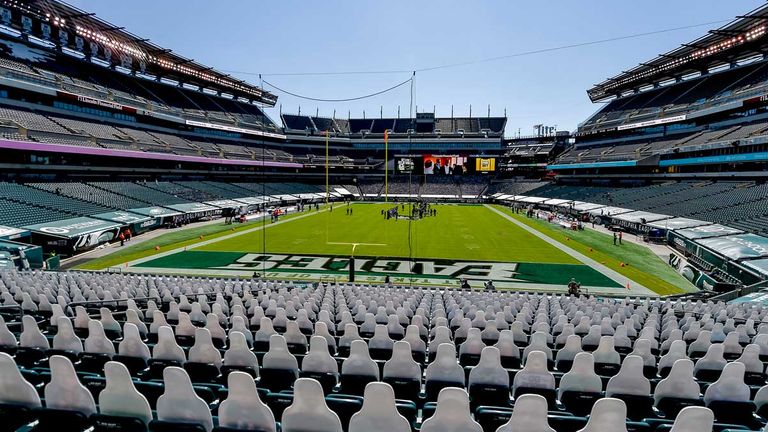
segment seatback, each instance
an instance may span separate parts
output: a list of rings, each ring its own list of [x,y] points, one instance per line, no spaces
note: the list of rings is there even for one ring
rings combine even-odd
[[[374,336],[370,339],[368,344],[370,349],[387,350],[391,350],[395,342],[390,338],[388,330],[386,325],[378,324],[374,328]]]
[[[315,380],[307,378],[300,378],[295,382],[293,403],[283,412],[281,425],[283,432],[301,432],[309,430],[320,432],[342,432],[342,426],[338,415],[329,409],[326,403],[321,385]]]
[[[220,352],[213,344],[210,331],[206,328],[197,328],[195,331],[195,339],[194,344],[189,351],[189,362],[210,364],[214,364],[216,367],[220,367],[222,363],[222,357]]]
[[[555,390],[555,379],[552,373],[547,370],[547,358],[545,353],[540,351],[531,351],[528,355],[525,365],[515,376],[513,382],[513,395],[519,387],[547,389]]]
[[[685,341],[681,340],[676,340],[671,344],[667,353],[661,357],[658,363],[658,367],[661,371],[662,368],[672,367],[674,363],[678,360],[683,359],[688,359],[688,355],[686,353],[686,345]]]
[[[251,376],[243,372],[234,371],[229,374],[227,379],[228,387],[228,396],[220,405],[218,410],[219,424],[222,427],[244,430],[254,430],[274,432],[276,429],[275,418],[269,407],[260,400],[255,382]]]
[[[547,419],[548,404],[547,400],[543,396],[534,394],[524,394],[516,399],[512,414],[508,422],[496,429],[496,432],[555,432],[555,430],[549,426]]]
[[[396,342],[393,347],[393,353],[391,359],[386,362],[383,369],[383,378],[405,378],[415,380],[421,380],[421,368],[417,362],[413,360],[410,343],[404,340]]]
[[[625,358],[617,375],[611,377],[606,387],[606,396],[610,398],[613,395],[619,394],[626,395],[649,396],[651,387],[650,382],[643,374],[643,360],[640,356],[630,355]]]
[[[146,426],[152,419],[152,414],[150,405],[145,396],[137,391],[126,366],[121,363],[110,361],[105,364],[106,387],[98,395],[100,413],[106,415],[139,418]]]
[[[153,334],[158,334],[160,326],[166,326],[170,327],[165,318],[165,316],[162,311],[158,310],[152,311],[153,320],[149,327],[149,332]]]
[[[51,371],[51,380],[46,386],[44,391],[46,406],[48,408],[80,412],[88,417],[96,412],[96,407],[93,396],[88,389],[81,384],[78,379],[74,368],[70,360],[65,356],[54,355],[49,358],[49,362]]]
[[[595,363],[606,364],[618,364],[621,362],[619,353],[615,349],[613,336],[601,336],[598,348],[593,353]]]
[[[16,336],[8,329],[4,319],[0,315],[0,347],[16,347],[18,343]]]
[[[595,373],[594,366],[594,358],[592,354],[587,352],[581,352],[575,355],[571,369],[563,375],[560,381],[558,389],[558,394],[560,397],[564,391],[571,391],[589,393],[600,393],[602,390],[602,379]]]
[[[284,337],[278,334],[271,334],[269,341],[269,351],[263,356],[263,367],[273,369],[287,369],[295,371],[298,375],[298,363],[296,357],[288,351],[287,343]]]
[[[627,432],[626,422],[627,410],[626,405],[623,400],[607,397],[597,401],[593,407],[586,426],[577,432]]]
[[[172,366],[164,368],[163,377],[165,388],[164,393],[157,399],[157,417],[159,421],[200,424],[208,432],[213,428],[213,422],[210,410],[205,401],[198,396],[193,389],[189,376],[184,369]]]
[[[224,355],[223,364],[229,366],[247,367],[252,368],[258,375],[258,359],[254,353],[248,348],[247,340],[245,334],[239,331],[230,331],[229,336],[229,346]]]
[[[48,339],[44,336],[40,330],[34,317],[25,314],[22,318],[22,323],[23,329],[19,339],[20,345],[21,347],[49,349],[50,345]]]
[[[750,391],[749,386],[744,383],[744,378],[745,368],[744,364],[737,362],[733,362],[727,364],[716,382],[707,387],[704,397],[704,402],[707,404],[714,401],[743,402],[750,402]]]
[[[302,372],[310,372],[329,373],[338,375],[338,364],[330,354],[328,348],[328,344],[326,340],[323,336],[312,336],[310,339],[310,348],[309,352],[304,358],[302,362]]]
[[[123,327],[123,339],[118,346],[118,351],[120,355],[124,356],[141,358],[147,360],[151,358],[151,354],[149,348],[143,341],[141,337],[140,330],[135,324],[126,322]]]
[[[342,362],[342,375],[370,376],[375,378],[377,381],[379,378],[379,369],[376,363],[371,358],[368,349],[368,345],[362,340],[353,340],[350,349],[350,356]]]
[[[451,387],[441,389],[438,398],[435,413],[422,424],[421,432],[482,432],[481,426],[473,420],[470,414],[469,398],[467,392],[462,389]]]
[[[478,364],[472,368],[469,375],[468,382],[469,386],[476,385],[489,385],[509,387],[509,373],[502,367],[500,357],[500,351],[496,348],[491,346],[483,348],[481,354],[480,359]]]
[[[463,370],[456,360],[456,350],[454,345],[446,343],[442,343],[438,347],[435,359],[426,367],[426,381],[433,380],[447,382],[454,382],[463,386],[465,385],[465,375]]]
[[[160,326],[158,329],[158,340],[152,351],[152,359],[177,361],[183,363],[186,361],[186,355],[183,349],[176,342],[173,330],[170,326]]]
[[[694,366],[693,362],[688,359],[682,359],[675,361],[669,375],[658,383],[653,394],[656,404],[661,399],[666,397],[684,399],[698,399],[700,392],[700,386],[693,376]]]
[[[743,363],[745,366],[746,373],[751,373],[762,374],[764,371],[762,362],[760,359],[760,347],[756,344],[748,344],[743,350],[739,358],[735,361]]]
[[[75,333],[70,318],[63,316],[57,318],[57,332],[53,339],[53,348],[59,350],[65,350],[79,353],[83,351],[83,345],[81,340]]]
[[[89,353],[108,354],[110,355],[115,354],[115,347],[111,340],[106,337],[101,321],[94,320],[90,320],[88,324],[88,336],[85,340],[84,347],[85,351]]]
[[[392,387],[387,384],[378,382],[368,383],[365,389],[362,409],[353,415],[349,423],[348,432],[367,432],[379,430],[383,431],[402,432],[410,432],[411,427],[407,419],[398,413],[395,403],[395,395]]]
[[[6,353],[0,352],[0,404],[6,404],[19,405],[31,408],[41,407],[41,402],[37,390],[22,375],[12,357]]]
[[[543,352],[548,360],[553,360],[552,350],[547,346],[547,338],[548,334],[539,331],[532,334],[530,340],[529,344],[523,351],[523,359],[527,361],[528,354],[533,351],[538,351]]]
[[[558,352],[555,358],[556,362],[565,361],[573,361],[578,353],[582,353],[582,340],[580,336],[574,334],[567,337],[565,344]]]
[[[714,414],[709,408],[694,406],[690,406],[682,409],[678,414],[670,431],[671,432],[700,432],[713,430],[714,418]]]
[[[721,370],[725,367],[727,362],[723,357],[724,351],[724,346],[720,343],[715,344],[711,344],[708,348],[706,353],[703,357],[696,361],[694,369],[694,374],[704,369],[707,370]]]

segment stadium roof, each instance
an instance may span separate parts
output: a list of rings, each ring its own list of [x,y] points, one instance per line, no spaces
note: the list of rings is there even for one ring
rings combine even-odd
[[[637,89],[717,66],[743,60],[756,55],[765,53],[768,44],[768,4],[756,9],[715,30],[710,30],[706,35],[646,62],[642,63],[636,67],[606,80],[587,91],[591,101],[601,101],[628,91]]]
[[[178,81],[214,90],[274,106],[277,100],[276,96],[258,87],[173,52],[172,50],[161,47],[124,29],[99,18],[93,14],[57,0],[2,0],[0,7],[14,9],[10,23],[4,20],[3,24],[9,24],[23,33],[30,33],[36,36],[38,32],[46,39],[46,33],[42,26],[25,28],[22,15],[48,24],[48,39],[71,48],[75,49],[78,37],[83,39],[86,50],[90,50],[90,44],[95,42],[101,49],[97,53],[101,59],[108,50],[110,55],[107,59],[114,64],[126,66],[130,65],[129,69],[153,72]],[[122,63],[124,56],[128,56],[127,63]],[[62,40],[61,33],[67,33]]]

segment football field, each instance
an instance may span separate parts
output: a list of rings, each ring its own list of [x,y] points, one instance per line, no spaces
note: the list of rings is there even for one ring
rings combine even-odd
[[[507,209],[497,206],[445,204],[432,206],[438,214],[416,220],[386,219],[383,213],[396,204],[371,203],[336,204],[331,208],[294,214],[276,223],[255,223],[249,229],[129,261],[122,268],[130,271],[232,276],[251,276],[255,273],[275,279],[347,281],[354,267],[356,282],[382,283],[387,275],[393,283],[414,284],[457,285],[460,279],[467,279],[473,287],[480,288],[485,281],[492,280],[498,288],[562,291],[573,276],[591,291],[615,294],[652,294],[660,291],[653,282],[653,270],[631,269],[651,279],[644,279],[625,272],[602,257],[591,258],[577,248],[577,242],[566,244]],[[666,265],[661,260],[653,256],[650,264]],[[400,214],[409,213],[407,205]],[[661,290],[667,293],[675,288]]]

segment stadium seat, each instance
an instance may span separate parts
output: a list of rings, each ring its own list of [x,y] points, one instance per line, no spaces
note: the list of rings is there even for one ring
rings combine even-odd
[[[285,338],[281,335],[277,334],[272,334],[269,340],[269,351],[264,355],[263,362],[263,366],[260,375],[259,386],[274,392],[290,389],[293,385],[294,381],[298,378],[299,371],[298,362],[295,356],[289,352]]]
[[[481,426],[473,420],[470,414],[470,410],[469,397],[465,390],[458,388],[450,387],[446,387],[440,390],[437,400],[436,409],[433,415],[424,422],[421,428],[421,432],[482,432]]]
[[[465,388],[465,375],[464,371],[457,361],[455,346],[449,343],[442,343],[438,346],[435,358],[426,368],[425,381],[425,395],[426,401],[431,402],[436,401],[438,396],[442,390],[447,387],[452,387]]]
[[[379,366],[374,362],[369,353],[367,344],[361,340],[355,340],[351,343],[349,356],[343,361],[342,366],[339,392],[343,394],[362,396],[367,384],[379,380]]]
[[[312,430],[320,432],[342,432],[342,424],[338,415],[329,409],[324,398],[322,387],[317,381],[307,378],[299,378],[295,383],[293,403],[283,412],[281,425],[284,432],[299,432],[307,430]]]
[[[395,400],[395,395],[393,390],[389,385],[382,383],[369,383],[365,389],[362,409],[353,415],[349,423],[348,432],[365,432],[375,430],[390,430],[394,432],[409,432],[411,429],[411,425],[407,419],[398,412]]]
[[[620,431],[627,430],[625,423],[627,416],[627,407],[624,400],[608,397],[599,400],[595,403],[589,416],[587,423],[584,428],[579,430],[579,432],[591,432],[614,431]]]
[[[581,352],[574,357],[572,368],[561,377],[558,388],[558,397],[561,402],[567,411],[578,416],[585,416],[589,414],[595,402],[602,397],[602,379],[594,372],[594,358],[591,353]],[[575,335],[571,336],[575,338],[579,337]]]
[[[530,393],[542,395],[547,399],[550,407],[554,408],[556,404],[555,381],[554,375],[547,368],[547,357],[545,353],[537,350],[529,353],[523,369],[516,373],[514,377],[512,388],[513,397],[516,399],[521,395]]]
[[[219,426],[213,430],[224,432],[225,427],[228,432],[238,431],[276,432],[276,425],[274,415],[267,405],[261,401],[254,381],[248,373],[233,371],[227,376],[228,397],[222,401],[218,408],[218,414]]]
[[[674,418],[680,411],[686,407],[691,406],[703,405],[701,398],[699,382],[698,384],[693,376],[694,363],[688,359],[680,359],[675,361],[669,374],[657,384],[653,395],[656,407],[664,414],[666,418]]]
[[[549,426],[547,418],[548,404],[546,399],[540,395],[530,394],[525,394],[516,399],[514,408],[508,422],[496,429],[496,432],[510,432],[519,431],[542,432],[554,432],[555,430]]]
[[[120,427],[121,430],[132,430],[131,424],[135,422],[133,418],[139,420],[145,427],[152,419],[152,413],[150,405],[145,396],[138,392],[134,385],[128,370],[122,363],[111,361],[105,364],[106,387],[98,395],[100,417],[94,422],[105,424],[121,424],[128,422],[128,426]],[[123,419],[128,418],[132,420]]]
[[[725,365],[720,376],[717,381],[708,386],[704,394],[704,404],[713,411],[717,421],[721,423],[736,424],[751,427],[755,427],[761,424],[754,418],[755,406],[751,399],[749,386],[744,383],[744,376],[745,368],[742,363],[734,362]]]
[[[331,393],[338,382],[338,364],[334,358],[329,353],[327,340],[322,336],[312,336],[310,340],[310,348],[309,352],[302,361],[300,376],[306,378],[312,378],[319,382],[323,388],[324,393],[327,395]]]
[[[202,427],[206,432],[210,432],[213,427],[213,420],[208,404],[195,393],[188,374],[184,369],[177,367],[168,367],[163,370],[164,392],[157,401],[157,419],[150,424],[150,430],[169,430],[183,428],[188,424]]]
[[[476,407],[481,405],[505,407],[509,405],[510,393],[509,373],[501,365],[499,349],[492,347],[484,347],[482,351],[478,364],[471,369],[468,380],[468,390],[472,406]]]
[[[420,365],[412,357],[412,349],[410,343],[405,340],[394,342],[392,358],[385,363],[382,376],[384,382],[390,385],[393,389],[396,398],[404,400],[414,401],[418,400],[419,395],[421,388],[421,383],[422,371]]]
[[[605,390],[606,397],[611,398],[620,399],[626,403],[627,417],[637,421],[641,420],[652,415],[652,408],[654,401],[651,395],[651,387],[650,382],[643,374],[643,360],[640,356],[628,355],[624,360],[618,373],[609,380]]]

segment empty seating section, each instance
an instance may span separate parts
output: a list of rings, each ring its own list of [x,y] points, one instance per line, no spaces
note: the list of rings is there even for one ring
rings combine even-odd
[[[393,131],[396,133],[406,133],[410,130],[416,130],[415,124],[416,126],[415,120],[411,119],[396,119],[394,123]]]
[[[312,133],[322,133],[327,130],[339,135],[360,134],[363,130],[375,134],[383,134],[386,130],[393,134],[405,135],[412,131],[418,134],[424,134],[433,135],[438,130],[444,134],[455,134],[461,128],[465,134],[478,134],[482,133],[502,134],[506,126],[506,117],[461,118],[451,119],[437,118],[432,121],[417,121],[411,118],[346,119],[348,120],[309,116],[282,114],[284,130],[297,131],[308,131]]]
[[[546,182],[536,181],[515,181],[511,182],[507,182],[491,184],[490,188],[488,193],[491,195],[495,193],[500,193],[514,196],[515,195],[524,195],[531,191],[544,186],[548,184]]]
[[[159,181],[155,182],[149,182],[144,184],[146,187],[160,191],[191,202],[203,202],[216,200],[220,198],[213,194],[190,187],[185,186],[172,182],[164,182]]]
[[[72,430],[108,430],[283,431],[311,430],[360,432],[377,430],[420,431],[660,431],[763,430],[768,414],[768,388],[765,370],[768,348],[768,310],[758,304],[662,299],[618,299],[515,292],[478,292],[416,287],[380,287],[356,284],[316,284],[175,276],[0,271],[0,297],[3,305],[21,307],[24,317],[5,312],[0,323],[0,404],[4,430],[14,430],[34,421],[35,431]]]
[[[78,199],[95,203],[115,209],[122,209],[141,208],[150,206],[149,203],[126,196],[111,192],[85,183],[73,182],[60,182],[58,183],[29,183],[26,185],[50,192]]]
[[[263,150],[259,147],[254,147],[243,144],[217,143],[193,139],[189,140],[179,136],[161,132],[144,130],[121,126],[112,126],[102,123],[93,122],[0,107],[0,137],[16,140],[30,140],[45,143],[161,153],[173,153],[183,155],[200,155],[217,158],[221,158],[250,160],[263,157],[270,160],[291,161],[294,157],[283,150],[269,149]],[[20,132],[19,127],[26,129],[25,135]]]
[[[726,127],[689,133],[681,137],[668,137],[653,141],[635,140],[631,142],[601,143],[593,145],[583,143],[569,149],[558,157],[558,163],[568,163],[591,162],[625,160],[638,160],[651,155],[662,154],[676,148],[682,154],[687,151],[694,150],[698,146],[716,143],[727,148],[733,141],[746,139],[758,136],[768,135],[768,122],[758,122],[749,124]]]
[[[120,131],[113,127],[107,125],[65,118],[56,117],[52,120],[74,133],[82,135],[88,135],[104,139],[119,139],[120,135]]]
[[[190,201],[146,186],[139,183],[125,182],[89,182],[88,184],[107,191],[159,206],[168,205],[189,203]]]
[[[0,119],[13,121],[23,128],[35,131],[50,132],[64,134],[70,134],[71,132],[43,115],[31,112],[0,107]]]
[[[327,131],[334,132],[338,132],[338,129],[333,119],[317,117],[311,117],[312,121],[318,131],[323,132]]]
[[[369,119],[350,119],[349,121],[350,133],[357,134],[364,130],[370,131],[372,127],[373,120]]]
[[[218,197],[218,199],[226,198],[227,199],[235,199],[250,195],[245,193],[237,192],[224,188],[220,185],[208,182],[188,181],[178,181],[177,184],[190,188],[196,189],[205,193]]]
[[[698,219],[729,225],[760,234],[768,234],[768,184],[757,184],[749,182],[721,181],[713,182],[680,181],[640,187],[615,187],[548,184],[542,187],[525,192],[524,195],[575,200],[645,211],[661,214]]]
[[[764,91],[768,77],[768,63],[761,61],[728,70],[706,75],[671,85],[661,87],[625,97],[612,101],[580,126],[580,131],[585,132],[611,127],[615,127],[624,123],[633,123],[672,116],[720,105],[736,100],[746,98]]]
[[[296,115],[282,114],[283,123],[287,129],[298,130],[317,130],[309,117]]]
[[[117,77],[111,72],[100,70],[98,66],[84,67],[78,63],[66,64],[68,61],[59,57],[56,64],[45,65],[53,70],[32,68],[24,64],[5,58],[0,59],[0,74],[57,90],[61,90],[161,113],[236,126],[244,124],[261,129],[276,130],[274,123],[254,104],[240,102],[206,93],[187,89],[183,90],[171,85],[127,76]]]
[[[435,129],[440,131],[445,134],[450,134],[455,131],[453,119],[449,119],[445,118],[446,119],[436,119]]]
[[[379,119],[374,119],[371,127],[370,132],[376,134],[382,134],[386,131],[393,131],[394,127],[395,119],[387,118],[381,118]]]
[[[58,210],[20,202],[12,201],[6,199],[0,198],[0,225],[15,227],[22,227],[72,218],[78,216],[63,210]]]
[[[479,126],[481,130],[487,129],[493,132],[500,133],[504,132],[506,124],[506,118],[500,117],[492,117],[486,118],[480,117],[482,118],[478,118]]]
[[[410,195],[426,197],[435,196],[441,196],[449,198],[477,198],[487,190],[488,186],[487,178],[479,176],[427,176],[424,180],[416,177],[411,178],[404,176],[390,179],[387,193],[395,195]],[[358,185],[360,193],[364,196],[376,195],[381,197],[385,193],[383,181],[363,180]]]
[[[0,182],[0,197],[6,200],[44,207],[62,212],[81,216],[85,216],[113,211],[114,209],[109,207],[90,202],[72,198],[23,185],[14,183]]]

